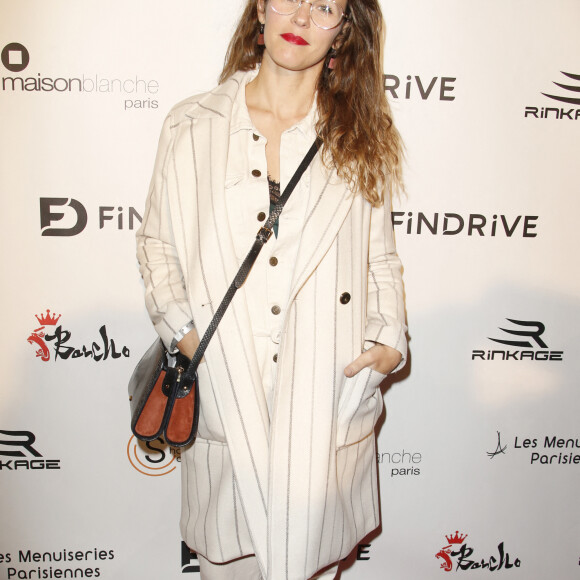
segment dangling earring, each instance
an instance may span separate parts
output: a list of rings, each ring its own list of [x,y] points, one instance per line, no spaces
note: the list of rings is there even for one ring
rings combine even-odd
[[[326,66],[329,70],[333,70],[335,68],[336,58],[336,50],[332,47],[328,53],[328,59],[326,65]]]
[[[259,33],[257,42],[258,46],[265,46],[264,33],[264,24],[262,23],[260,23],[259,29]]]

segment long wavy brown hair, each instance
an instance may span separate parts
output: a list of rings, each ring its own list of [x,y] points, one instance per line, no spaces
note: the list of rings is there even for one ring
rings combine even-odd
[[[348,18],[335,42],[336,50],[334,69],[323,66],[317,85],[317,99],[318,119],[316,131],[323,141],[322,152],[325,163],[336,167],[338,175],[348,182],[353,192],[362,194],[372,205],[377,206],[384,202],[385,190],[390,196],[404,189],[402,178],[403,144],[399,133],[393,123],[390,108],[385,94],[381,56],[384,23],[378,0],[348,0],[347,12]],[[248,0],[226,54],[224,67],[219,80],[223,82],[236,72],[252,70],[261,62],[264,48],[257,44],[259,26],[256,0]]]

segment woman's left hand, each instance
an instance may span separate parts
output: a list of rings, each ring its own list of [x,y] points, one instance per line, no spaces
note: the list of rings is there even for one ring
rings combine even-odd
[[[364,368],[369,367],[373,370],[383,374],[387,374],[397,367],[402,357],[401,353],[392,347],[380,344],[377,344],[364,352],[356,359],[347,366],[344,371],[345,376],[352,377]]]

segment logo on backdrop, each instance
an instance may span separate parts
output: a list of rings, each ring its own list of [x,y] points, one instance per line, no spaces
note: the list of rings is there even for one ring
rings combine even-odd
[[[43,459],[35,444],[36,440],[36,436],[31,431],[16,431],[0,430],[0,471],[34,470],[35,471],[60,469],[60,459]]]
[[[383,465],[390,467],[390,477],[403,476],[417,476],[421,475],[420,465],[423,458],[421,452],[411,452],[404,449],[400,451],[377,452],[377,462],[382,469]]]
[[[138,472],[148,476],[155,476],[155,477],[167,475],[175,470],[181,459],[180,454],[180,448],[169,447],[161,437],[151,442],[143,442],[132,436],[129,440],[127,447],[127,455],[131,464]]]
[[[396,75],[390,74],[383,74],[384,86],[384,90],[389,93],[389,98],[412,100],[418,99],[425,100],[453,101],[456,97],[452,94],[455,89],[454,83],[458,79],[455,77],[422,77],[418,75],[407,75],[404,81]]]
[[[181,567],[182,573],[199,573],[200,571],[199,562],[197,554],[189,549],[185,542],[181,541]],[[356,560],[370,561],[370,552],[371,544],[363,543],[357,545]]]
[[[197,554],[190,549],[183,540],[181,543],[181,567],[182,573],[199,573],[200,571],[199,562]],[[359,544],[357,548],[356,560],[370,560],[370,552],[371,544]]]
[[[499,431],[497,431],[497,445],[494,451],[488,451],[487,453],[488,457],[493,458],[500,454],[504,454],[506,453],[507,445],[502,445],[501,440],[501,435]]]
[[[159,84],[157,80],[144,80],[137,75],[126,78],[111,78],[96,74],[83,74],[71,77],[67,76],[44,75],[40,72],[32,72],[30,76],[8,75],[1,78],[1,90],[8,92],[25,92],[88,93],[121,95],[124,110],[150,110],[158,108],[158,101],[152,97],[156,95],[159,89]],[[20,73],[28,67],[30,60],[30,52],[24,45],[14,42],[6,45],[1,52],[1,61],[4,67],[11,73]]]
[[[536,231],[538,216],[528,215],[506,216],[502,214],[485,215],[481,214],[461,214],[450,212],[441,213],[437,212],[432,213],[416,212],[392,211],[392,224],[395,229],[410,234],[423,235],[421,234],[450,236],[459,235],[477,237],[534,238],[538,235]]]
[[[522,455],[528,459],[530,465],[538,466],[575,465],[580,465],[580,437],[562,437],[557,435],[551,434],[540,436],[534,436],[517,434],[514,438],[512,446],[513,454],[517,458]],[[492,459],[499,455],[507,455],[508,444],[502,446],[499,432],[497,432],[498,440],[495,451],[487,451],[487,455]]]
[[[20,72],[28,66],[30,58],[29,52],[23,44],[15,43],[10,43],[4,47],[1,53],[1,61],[6,69],[12,72]]]
[[[560,82],[553,81],[553,83],[558,89],[551,89],[550,92],[540,92],[543,96],[557,103],[565,103],[567,106],[550,106],[547,104],[543,106],[525,106],[524,118],[561,120],[570,121],[580,119],[580,74],[577,74],[561,71],[561,77],[557,77]]]
[[[78,200],[71,198],[62,198],[44,197],[39,199],[41,236],[76,236],[86,229],[88,221],[88,212],[84,205]],[[142,216],[132,207],[127,208],[111,206],[98,206],[98,218],[99,230],[109,230],[113,229],[122,230],[128,229],[133,230],[142,220]],[[66,227],[60,222],[65,222]]]
[[[468,570],[485,569],[492,571],[507,570],[520,567],[521,563],[519,558],[513,558],[505,549],[503,541],[498,544],[496,553],[487,557],[474,557],[474,548],[470,547],[466,541],[468,534],[459,533],[457,530],[454,535],[445,535],[446,544],[434,557],[442,561],[439,567],[446,572],[450,572],[455,568],[455,572]]]
[[[0,554],[0,563],[11,563],[15,566],[19,564],[19,568],[9,566],[6,571],[8,579],[15,578],[21,579],[42,578],[92,578],[105,577],[102,570],[98,567],[93,567],[95,563],[101,563],[115,559],[115,551],[111,549],[99,549],[93,546],[83,547],[77,545],[62,549],[58,551],[46,550],[33,551],[25,547],[18,550],[18,554],[7,552]],[[64,563],[70,563],[68,568]]]
[[[99,337],[89,345],[74,345],[70,343],[72,335],[70,331],[65,329],[59,323],[62,314],[52,314],[48,308],[46,313],[35,315],[39,326],[33,330],[27,339],[28,343],[34,346],[36,350],[36,357],[45,362],[51,361],[51,351],[55,361],[61,359],[65,360],[69,359],[90,358],[97,362],[124,357],[128,358],[130,354],[129,348],[125,346],[117,346],[114,339],[109,338],[105,324],[98,329]]]
[[[545,325],[539,321],[520,320],[507,318],[511,326],[507,327],[499,327],[497,338],[487,337],[490,341],[508,347],[507,349],[490,348],[486,349],[474,349],[471,356],[472,360],[493,361],[505,360],[520,361],[529,360],[549,362],[563,362],[564,350],[551,350],[543,337],[545,330]]]
[[[200,569],[197,554],[189,549],[185,542],[181,541],[181,569],[182,573],[199,573]]]

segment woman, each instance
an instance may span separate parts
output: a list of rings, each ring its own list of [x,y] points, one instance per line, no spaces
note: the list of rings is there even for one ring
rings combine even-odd
[[[194,444],[182,454],[182,533],[187,545],[198,554],[203,580],[231,579],[304,580],[312,577],[334,579],[338,561],[347,556],[359,540],[379,525],[374,427],[383,405],[379,385],[386,374],[403,365],[406,350],[401,269],[394,247],[388,197],[400,184],[401,141],[391,122],[383,88],[380,49],[382,19],[377,0],[249,0],[230,45],[220,85],[211,92],[188,99],[174,107],[165,122],[143,223],[138,235],[138,255],[146,288],[146,301],[153,323],[167,346],[191,357],[269,210],[317,136],[324,140],[320,151],[290,197],[270,239],[219,326],[198,369],[201,406],[198,435]]]

